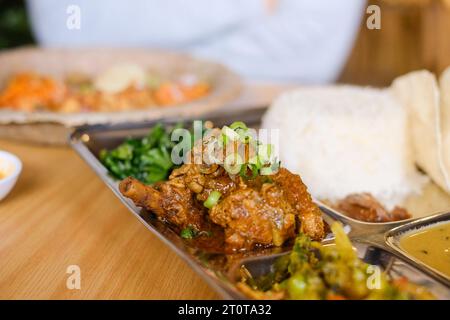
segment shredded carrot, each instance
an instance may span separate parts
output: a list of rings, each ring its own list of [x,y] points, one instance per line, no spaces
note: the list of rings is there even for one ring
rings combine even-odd
[[[210,88],[208,84],[204,83],[199,83],[192,85],[184,85],[176,83],[167,82],[162,84],[154,93],[157,103],[165,106],[168,105],[178,104],[188,102],[202,97],[208,94]]]
[[[95,90],[89,93],[80,93],[71,89],[65,82],[43,75],[31,72],[27,72],[14,75],[9,80],[5,88],[0,94],[0,108],[7,107],[25,111],[34,111],[41,108],[55,111],[70,112],[76,112],[82,110],[123,110],[147,107],[155,104],[163,106],[175,105],[188,102],[202,97],[208,94],[210,90],[209,84],[202,82],[197,82],[193,84],[186,84],[167,81],[154,90],[148,88],[143,90],[131,87],[124,91],[114,95],[109,95]]]
[[[209,85],[205,83],[199,83],[192,86],[181,86],[181,89],[187,101],[188,100],[189,101],[200,98],[206,95],[209,91]]]
[[[27,111],[31,111],[39,107],[51,107],[54,103],[59,93],[61,93],[61,86],[58,85],[57,82],[49,77],[42,76],[32,73],[20,73],[11,78],[5,89],[0,96],[0,107],[10,107]]]

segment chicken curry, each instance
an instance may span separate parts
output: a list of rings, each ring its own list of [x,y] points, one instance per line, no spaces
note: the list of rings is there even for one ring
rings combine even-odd
[[[299,231],[318,241],[325,236],[324,223],[319,209],[312,199],[300,177],[284,168],[280,168],[272,172],[267,165],[244,166],[239,173],[226,164],[186,163],[172,171],[167,181],[161,181],[149,186],[131,176],[121,181],[119,187],[121,193],[132,200],[136,205],[152,212],[160,219],[175,227],[183,238],[201,238],[222,239],[222,251],[235,251],[248,250],[258,247],[280,246],[296,237]],[[238,142],[231,139],[221,145],[237,142],[238,147],[246,144],[247,139]],[[202,148],[202,141],[192,148],[192,155]],[[238,133],[241,128],[230,129]],[[214,130],[220,136],[222,130]],[[247,147],[246,155],[250,152]],[[224,148],[217,152],[223,152]]]

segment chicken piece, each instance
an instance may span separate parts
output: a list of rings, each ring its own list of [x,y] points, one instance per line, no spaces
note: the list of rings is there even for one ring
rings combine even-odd
[[[296,224],[295,215],[295,211],[287,203],[281,202],[284,208],[271,206],[266,200],[261,193],[256,190],[249,188],[242,188],[235,191],[221,201],[209,211],[211,220],[225,228],[225,240],[232,248],[252,248],[255,244],[281,246],[286,240],[295,236],[295,228]]]
[[[160,217],[178,226],[185,227],[194,224],[200,226],[202,219],[210,221],[224,228],[225,242],[232,250],[250,249],[256,245],[272,246],[280,246],[289,239],[294,238],[298,229],[315,239],[320,241],[324,236],[324,225],[320,210],[313,202],[299,176],[291,173],[285,169],[280,169],[277,174],[270,176],[259,176],[254,179],[246,180],[238,176],[231,176],[219,165],[207,165],[185,164],[172,172],[168,181],[156,184],[154,188],[147,186],[129,177],[120,183],[120,191],[127,197],[131,198],[135,204],[153,211]],[[202,205],[212,191],[218,191],[222,194],[219,202],[209,211]]]
[[[219,191],[223,198],[227,196],[239,187],[237,179],[232,179],[221,166],[217,165],[210,165],[212,166],[204,165],[186,164],[181,167],[173,171],[169,178],[169,181],[175,178],[181,178],[184,184],[196,194],[197,200],[204,202],[212,191]]]
[[[404,209],[400,207],[395,207],[392,211],[388,211],[382,204],[369,193],[362,193],[358,194],[352,194],[337,202],[333,207],[352,218],[363,221],[370,222],[387,222],[403,220],[411,217],[411,215]]]
[[[300,230],[315,239],[320,241],[324,236],[324,225],[320,210],[313,202],[299,176],[291,173],[285,169],[280,169],[277,174],[269,177],[260,176],[255,179],[245,180],[238,176],[231,177],[222,167],[215,165],[210,166],[189,164],[175,170],[169,179],[178,178],[183,178],[184,182],[191,190],[197,194],[196,199],[202,202],[206,200],[211,192],[215,190],[220,192],[222,196],[218,204],[209,211],[209,216],[212,221],[225,228],[225,242],[233,248],[250,248],[256,244],[281,246],[285,241],[295,236],[297,229],[297,219],[300,224]]]
[[[234,247],[251,247],[256,244],[281,246],[287,240],[295,237],[297,228],[297,219],[300,223],[300,230],[314,239],[321,240],[324,236],[324,225],[320,210],[313,202],[299,176],[291,173],[285,169],[280,169],[277,174],[269,177],[267,182],[261,177],[253,181],[241,182],[236,190],[210,210],[210,219],[225,228],[225,241]]]
[[[170,180],[166,182],[156,184],[153,187],[145,185],[133,177],[129,177],[120,182],[119,187],[120,192],[125,196],[131,199],[137,206],[145,208],[150,211],[154,212],[159,218],[181,228],[193,227],[197,230],[201,230],[203,225],[203,219],[205,208],[201,207],[194,200],[192,191],[177,179]]]
[[[282,189],[288,202],[293,206],[298,213],[300,220],[300,231],[308,235],[314,240],[322,240],[325,235],[325,228],[321,212],[317,205],[312,200],[312,198],[308,191],[306,186],[302,181],[300,176],[292,173],[284,168],[280,168],[276,174],[272,176],[273,181]]]

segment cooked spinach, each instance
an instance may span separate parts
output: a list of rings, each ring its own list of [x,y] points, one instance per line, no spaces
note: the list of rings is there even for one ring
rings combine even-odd
[[[110,150],[102,150],[99,155],[101,161],[109,171],[111,175],[118,179],[122,179],[131,176],[147,184],[151,184],[166,179],[174,167],[171,157],[171,151],[175,144],[170,138],[171,131],[164,128],[162,124],[158,124],[151,129],[148,135],[141,139],[131,138],[126,139],[124,142],[114,149]],[[174,129],[180,127],[177,125]]]

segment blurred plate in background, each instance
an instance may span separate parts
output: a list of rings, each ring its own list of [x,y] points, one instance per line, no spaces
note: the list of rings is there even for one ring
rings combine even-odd
[[[100,124],[130,122],[159,119],[172,116],[182,117],[187,116],[197,116],[216,109],[226,104],[236,98],[240,92],[241,84],[239,76],[220,64],[195,58],[182,54],[151,50],[139,49],[96,49],[92,48],[78,49],[24,48],[0,53],[0,82],[3,86],[5,82],[12,74],[30,71],[49,75],[57,79],[63,77],[72,72],[78,72],[93,76],[116,64],[123,63],[133,63],[161,74],[170,76],[186,74],[193,74],[199,77],[207,79],[211,86],[211,91],[204,97],[188,103],[170,106],[152,106],[144,109],[110,112],[97,112],[93,111],[65,113],[61,112],[39,111],[27,112],[5,108],[0,110],[0,137],[54,144],[62,144],[66,142],[66,134],[70,127],[89,124]]]

